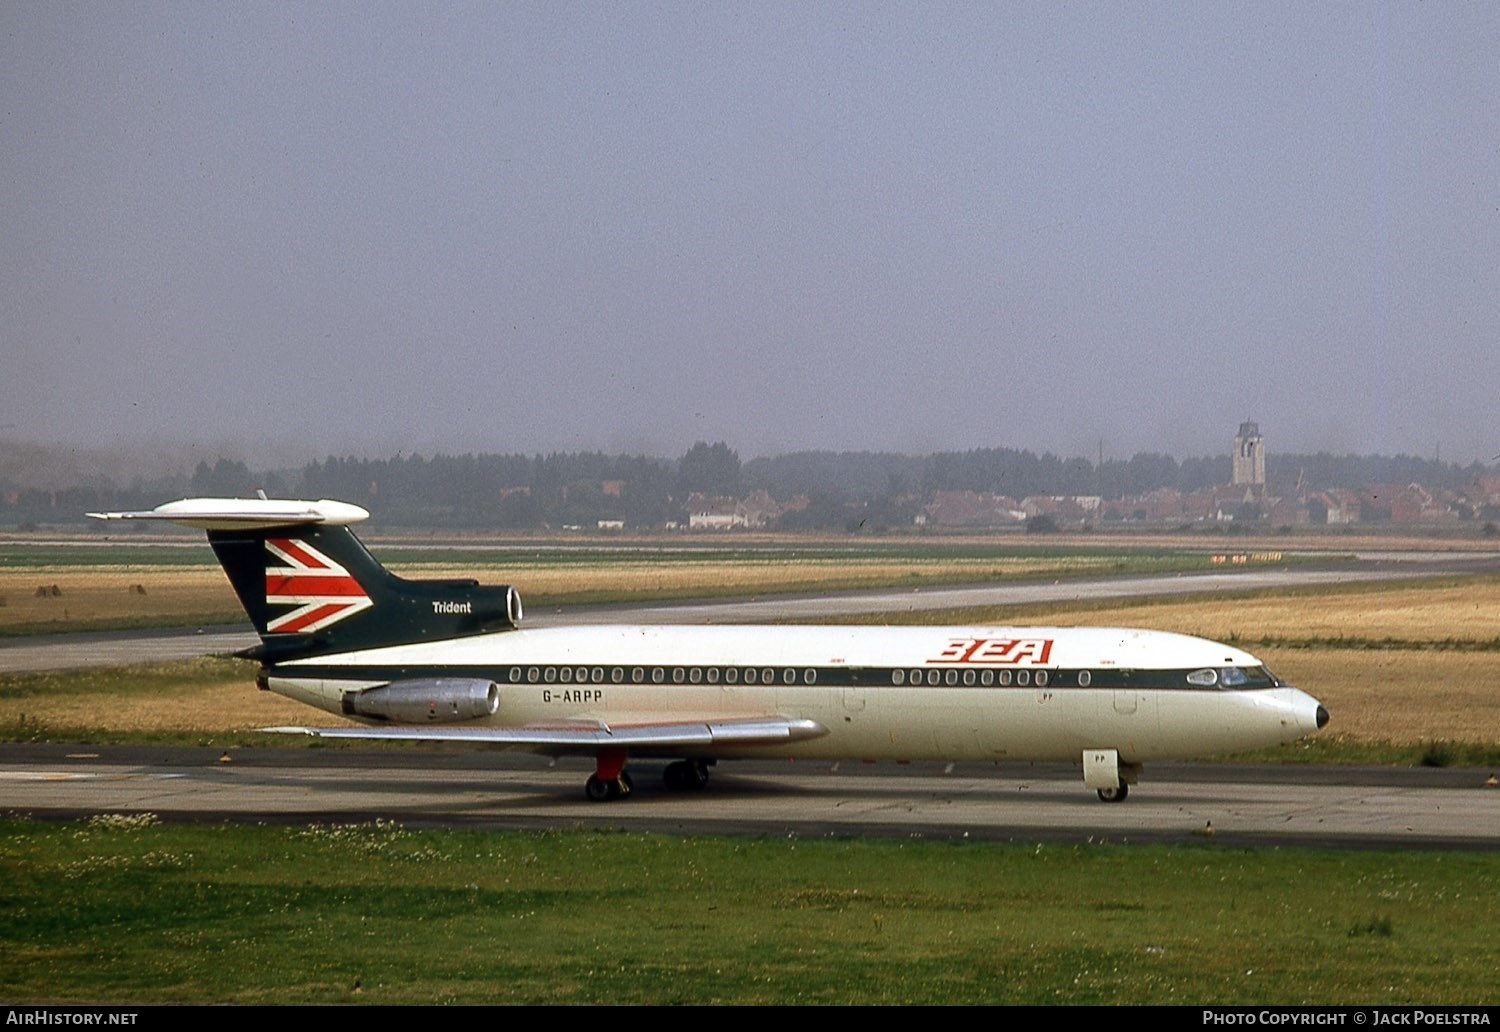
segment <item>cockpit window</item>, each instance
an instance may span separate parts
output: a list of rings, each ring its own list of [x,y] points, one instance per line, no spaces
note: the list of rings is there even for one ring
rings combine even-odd
[[[1224,690],[1258,689],[1272,687],[1281,683],[1267,670],[1261,666],[1249,667],[1226,666],[1215,668],[1205,668],[1188,672],[1185,676],[1188,684],[1196,687],[1209,688],[1217,687]]]

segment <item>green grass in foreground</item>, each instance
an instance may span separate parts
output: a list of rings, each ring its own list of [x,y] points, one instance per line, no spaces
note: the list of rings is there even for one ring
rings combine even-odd
[[[689,839],[616,833],[416,832],[389,825],[308,828],[170,827],[114,816],[71,826],[0,822],[0,998],[10,1001],[305,1003],[1422,1003],[1477,1004],[1493,1001],[1500,976],[1500,858],[1490,854],[1341,852],[780,839]]]

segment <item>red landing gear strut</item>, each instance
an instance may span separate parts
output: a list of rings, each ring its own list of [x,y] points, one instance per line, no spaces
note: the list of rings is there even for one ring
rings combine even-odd
[[[589,777],[585,785],[585,795],[590,801],[599,802],[621,799],[629,796],[633,789],[633,783],[629,774],[624,771],[627,755],[625,749],[602,749],[596,756],[596,772]]]

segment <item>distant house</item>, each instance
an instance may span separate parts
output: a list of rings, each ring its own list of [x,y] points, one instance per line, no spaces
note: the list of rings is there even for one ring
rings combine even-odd
[[[1061,525],[1081,525],[1102,513],[1102,499],[1098,496],[1029,496],[1021,502],[1021,509],[1027,519],[1046,515]]]
[[[1340,489],[1331,489],[1311,495],[1307,501],[1309,521],[1316,524],[1342,526],[1359,523],[1361,514],[1361,501],[1359,493]]]
[[[694,493],[688,499],[689,523],[689,530],[724,530],[745,525],[745,518],[736,499],[726,496],[710,496]]]
[[[745,526],[752,528],[763,528],[775,521],[783,512],[782,508],[766,490],[756,491],[741,501],[738,508],[743,517]]]
[[[1025,521],[1026,515],[1014,500],[1005,496],[987,495],[971,491],[939,491],[934,493],[932,501],[924,507],[916,521],[920,525],[961,528],[997,528],[1018,526]]]
[[[784,511],[766,491],[758,490],[742,501],[728,496],[709,496],[698,493],[691,494],[688,501],[689,530],[725,530],[738,527],[763,528],[780,516]]]

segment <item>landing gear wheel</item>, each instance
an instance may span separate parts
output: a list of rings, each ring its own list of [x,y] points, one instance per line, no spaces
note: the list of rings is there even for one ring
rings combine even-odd
[[[707,783],[709,775],[708,766],[704,761],[685,760],[669,763],[663,772],[663,781],[666,788],[673,790],[701,790]]]
[[[1120,802],[1126,800],[1128,793],[1128,785],[1122,784],[1113,788],[1099,788],[1097,792],[1099,799],[1104,802]]]
[[[611,801],[626,798],[633,792],[633,781],[628,773],[622,771],[617,779],[602,778],[596,774],[589,777],[585,784],[585,797],[593,802]]]

